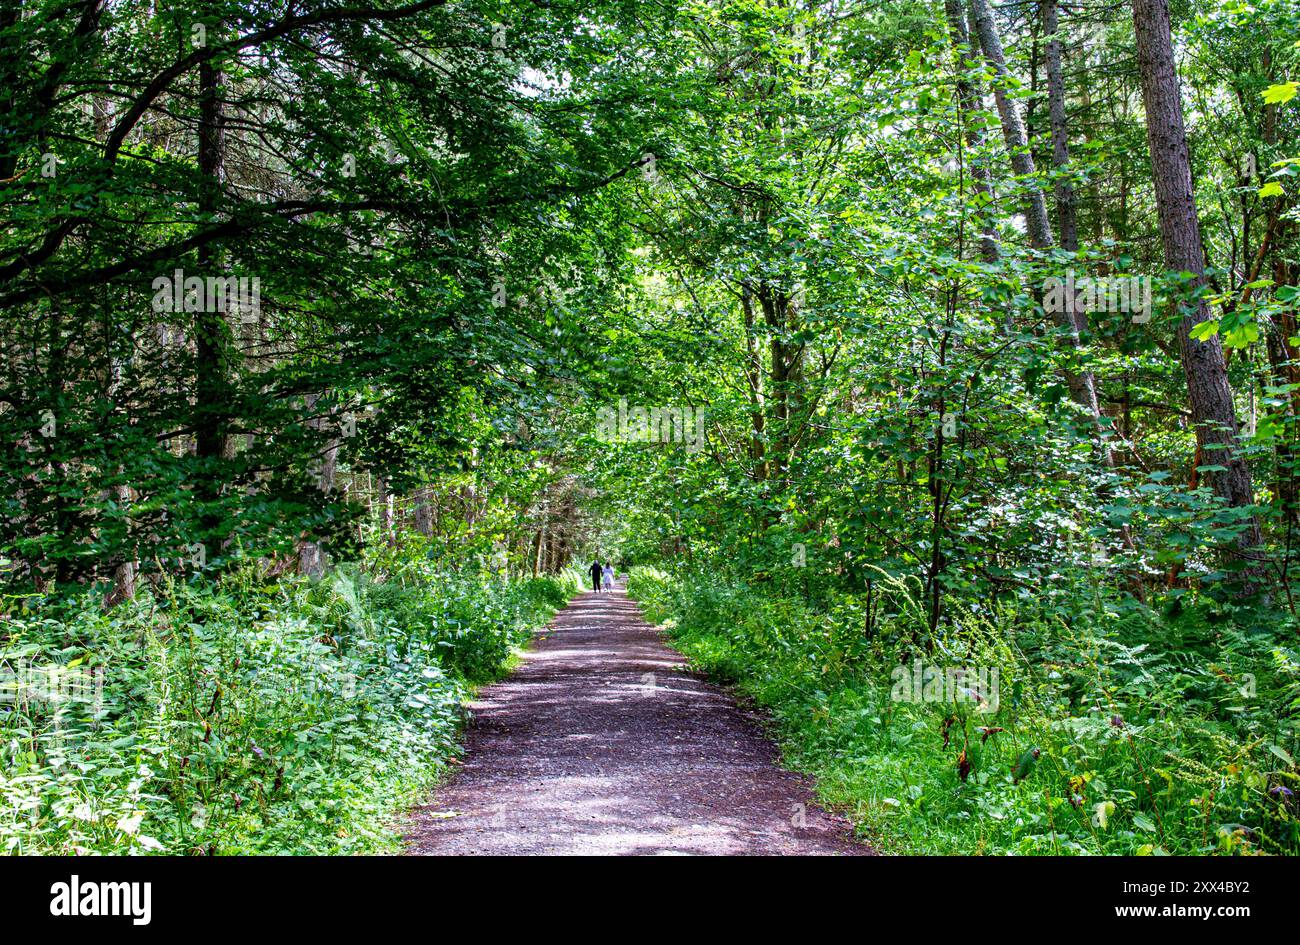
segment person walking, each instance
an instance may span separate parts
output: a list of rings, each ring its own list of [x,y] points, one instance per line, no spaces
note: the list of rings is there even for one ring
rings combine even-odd
[[[597,559],[591,565],[589,571],[592,580],[593,590],[599,592],[601,588],[602,570],[601,562]]]
[[[602,571],[603,583],[604,590],[612,591],[615,579],[615,573],[611,562],[606,562]]]

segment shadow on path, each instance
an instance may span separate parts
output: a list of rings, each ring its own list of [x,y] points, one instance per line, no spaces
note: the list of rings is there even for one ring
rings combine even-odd
[[[777,752],[754,715],[741,709],[728,693],[697,676],[642,618],[638,606],[620,589],[610,593],[588,592],[576,598],[533,643],[521,666],[507,679],[485,688],[471,708],[465,764],[428,804],[412,813],[407,832],[408,852],[416,854],[864,854],[871,850],[849,839],[847,823],[815,807],[808,780],[777,767]]]

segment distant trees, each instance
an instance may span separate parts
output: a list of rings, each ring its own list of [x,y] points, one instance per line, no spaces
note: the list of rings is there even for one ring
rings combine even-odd
[[[580,4],[560,4],[548,12],[496,10],[509,24],[438,0],[255,7],[236,2],[168,5],[79,0],[65,5],[8,4],[0,16],[6,80],[0,99],[0,435],[1,555],[12,578],[45,586],[112,580],[115,600],[132,594],[139,574],[190,573],[244,555],[273,555],[316,573],[327,545],[346,553],[372,472],[400,492],[451,466],[472,447],[502,447],[491,425],[470,437],[467,410],[507,411],[555,379],[555,351],[575,344],[569,324],[558,335],[557,287],[596,305],[611,284],[589,274],[582,286],[564,280],[593,246],[618,247],[618,233],[590,214],[602,190],[634,171],[645,145],[625,99],[585,127],[568,117],[588,110],[583,87],[538,94],[520,76],[527,63],[567,72],[574,84],[617,50],[604,36],[583,34]],[[496,281],[507,286],[509,305],[493,305]]]

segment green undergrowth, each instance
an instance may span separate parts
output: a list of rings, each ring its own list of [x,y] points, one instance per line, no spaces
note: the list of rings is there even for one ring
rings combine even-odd
[[[628,585],[651,619],[666,624],[672,643],[713,677],[736,685],[772,714],[788,765],[816,776],[821,800],[845,811],[883,852],[934,854],[1294,854],[1300,850],[1296,800],[1300,779],[1295,762],[1300,674],[1294,626],[1268,616],[1205,603],[1158,612],[1118,602],[1078,601],[1070,614],[1055,613],[1030,600],[967,611],[931,637],[915,589],[894,581],[877,590],[870,635],[862,599],[846,597],[816,607],[739,584],[639,567]]]
[[[311,854],[391,851],[398,846],[394,816],[425,793],[457,753],[463,700],[470,688],[503,672],[513,651],[579,590],[576,574],[511,581],[488,575],[441,574],[418,562],[387,562],[380,580],[356,567],[340,567],[319,580],[262,580],[249,571],[161,587],[108,611],[93,594],[58,600],[8,600],[0,630],[0,850],[28,854],[78,853]]]

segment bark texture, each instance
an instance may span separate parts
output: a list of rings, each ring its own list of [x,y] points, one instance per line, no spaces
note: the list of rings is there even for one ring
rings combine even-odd
[[[1203,250],[1173,48],[1167,0],[1132,0],[1137,54],[1153,173],[1158,218],[1167,268],[1196,274],[1193,290],[1205,284]],[[1177,335],[1197,440],[1204,464],[1224,467],[1224,471],[1209,473],[1211,485],[1222,498],[1236,508],[1254,502],[1249,467],[1238,451],[1238,424],[1221,341],[1217,335],[1201,342],[1191,337],[1192,328],[1211,317],[1203,297],[1183,304]],[[1240,540],[1242,548],[1257,546],[1261,540],[1258,523],[1254,518]]]
[[[983,52],[995,75],[994,93],[1006,145],[1014,171],[1024,192],[1024,211],[1029,242],[1032,248],[1044,251],[1055,246],[1044,191],[1035,181],[1036,168],[1029,146],[1027,131],[1018,106],[1009,96],[1009,73],[989,0],[971,0],[972,16]],[[1101,415],[1094,377],[1090,373],[1065,370],[1064,375],[1073,402],[1091,418],[1100,435]],[[1068,305],[1051,314],[1066,345],[1077,349],[1081,345],[1078,327]]]

